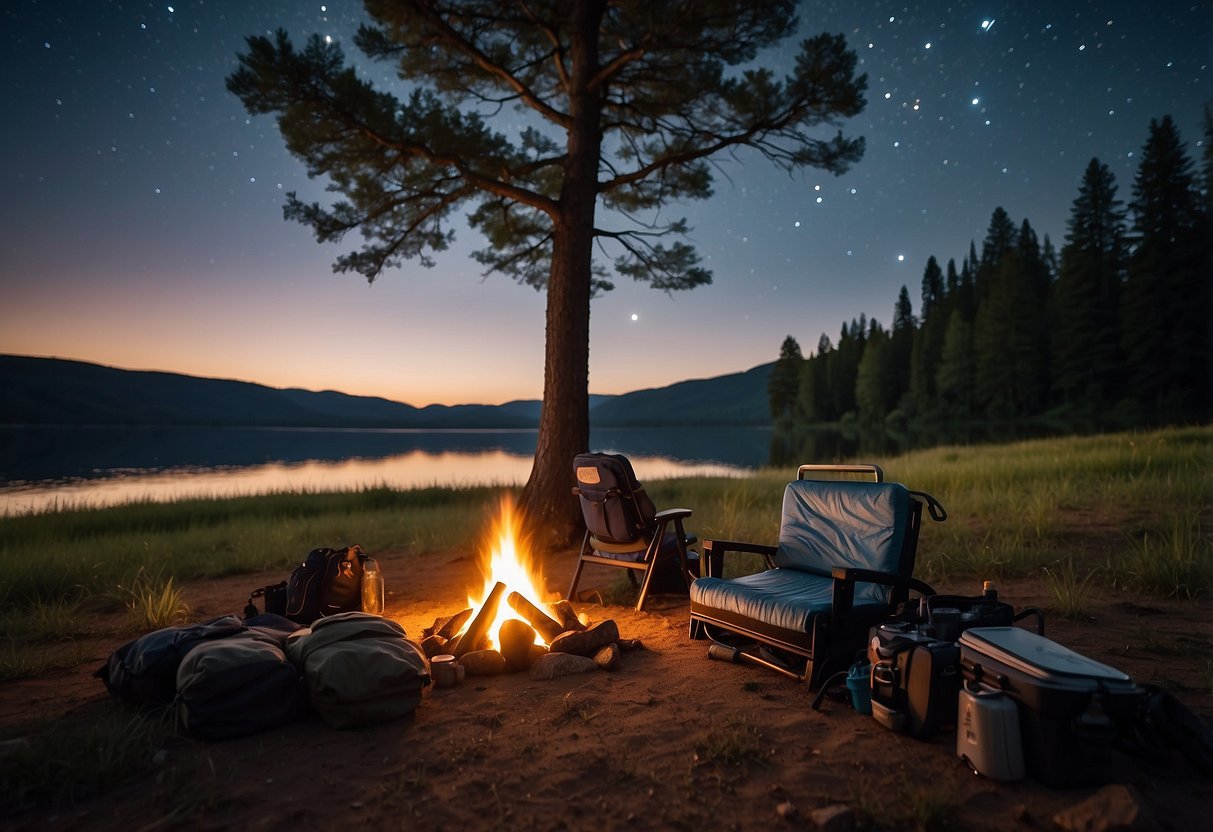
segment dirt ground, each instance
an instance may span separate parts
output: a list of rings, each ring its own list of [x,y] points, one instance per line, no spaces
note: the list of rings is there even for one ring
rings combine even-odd
[[[625,654],[622,668],[536,682],[526,674],[469,678],[459,687],[428,690],[413,716],[371,728],[337,731],[313,717],[285,728],[227,742],[205,743],[180,736],[157,755],[157,769],[141,781],[66,809],[32,811],[0,820],[1,827],[32,830],[273,829],[534,829],[543,830],[812,828],[811,812],[837,803],[852,807],[860,828],[1049,829],[1055,813],[1092,795],[1095,788],[1052,790],[1030,780],[1004,785],[975,776],[955,756],[952,732],[927,743],[897,736],[833,699],[814,712],[807,688],[770,671],[709,661],[704,642],[689,641],[686,599],[657,597],[642,614],[628,607],[577,604],[592,619],[614,618],[623,637],[642,640],[644,650]],[[1105,590],[1093,603],[1091,620],[1075,623],[1050,614],[1046,634],[1061,643],[1148,682],[1165,685],[1198,714],[1213,715],[1213,607],[1198,602],[1160,601]],[[85,643],[76,668],[44,677],[0,684],[0,739],[19,737],[49,718],[77,726],[119,707],[90,674],[130,635],[110,634]],[[438,617],[458,612],[479,577],[472,555],[379,555],[390,593],[386,612],[416,638]],[[1158,829],[1205,829],[1213,786],[1182,759],[1163,769],[1117,754],[1113,781],[1132,785]],[[250,588],[281,579],[277,573],[188,584],[187,597],[196,620],[241,610]],[[1019,582],[1001,585],[1001,597],[1018,606],[1050,606],[1043,583]],[[573,565],[567,557],[548,569],[551,590],[564,589]],[[609,583],[618,571],[588,567],[587,580]],[[939,589],[973,594],[979,587],[957,584]]]

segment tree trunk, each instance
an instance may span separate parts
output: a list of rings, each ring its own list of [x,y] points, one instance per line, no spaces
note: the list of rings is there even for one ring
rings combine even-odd
[[[570,10],[570,52],[569,113],[573,122],[568,132],[567,157],[559,203],[559,216],[554,225],[552,262],[547,291],[544,394],[533,469],[521,497],[520,506],[527,531],[543,549],[573,544],[583,528],[577,499],[572,495],[572,458],[589,448],[588,369],[592,250],[599,160],[601,145],[601,92],[588,87],[598,68],[597,34],[604,8],[602,0],[575,3]]]

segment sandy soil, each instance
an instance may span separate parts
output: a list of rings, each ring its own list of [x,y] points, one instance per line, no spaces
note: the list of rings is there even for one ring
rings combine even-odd
[[[643,614],[626,607],[578,604],[592,619],[614,618],[623,637],[643,640],[644,651],[625,654],[622,668],[539,682],[524,674],[470,678],[459,687],[427,691],[414,716],[372,728],[336,731],[313,717],[283,729],[220,744],[174,739],[146,779],[72,808],[30,812],[0,820],[0,826],[17,829],[506,829],[720,829],[811,828],[811,811],[841,802],[854,808],[862,825],[877,828],[1048,829],[1055,813],[1090,796],[1095,788],[1052,790],[1029,780],[1004,786],[974,775],[955,757],[953,733],[925,743],[895,735],[834,699],[815,712],[807,688],[770,671],[708,661],[704,643],[688,640],[686,600],[658,597]],[[1078,623],[1050,615],[1047,633],[1057,641],[1132,674],[1139,681],[1166,685],[1197,713],[1213,714],[1213,609],[1201,603],[1149,600],[1105,590],[1092,606],[1092,620]],[[46,718],[81,725],[117,707],[91,673],[130,635],[106,632],[80,646],[77,667],[48,677],[0,684],[0,739],[22,736]],[[435,618],[462,610],[468,588],[480,582],[470,555],[379,555],[391,591],[387,611],[416,639]],[[1213,790],[1184,760],[1163,769],[1118,756],[1114,781],[1132,785],[1161,829],[1204,829]],[[276,574],[227,578],[186,587],[197,620],[242,609],[249,589],[282,578]],[[1020,582],[1001,586],[1001,596],[1017,606],[1049,606],[1043,584]],[[567,556],[548,569],[550,589],[564,589],[573,564]],[[610,582],[617,571],[587,568],[587,579]],[[958,585],[940,589],[972,594],[976,586]]]

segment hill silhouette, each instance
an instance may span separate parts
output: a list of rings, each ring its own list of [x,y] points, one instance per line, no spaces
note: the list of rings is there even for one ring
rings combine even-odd
[[[512,429],[537,427],[541,401],[519,400],[499,405],[469,404],[419,407],[378,397],[355,396],[339,392],[275,388],[260,384],[155,371],[125,370],[87,362],[30,356],[0,355],[0,383],[5,391],[6,406],[0,413],[0,425],[154,425],[449,429]],[[615,396],[591,395],[592,422],[600,426],[695,424],[766,424],[766,384],[770,364],[749,371]],[[723,402],[721,408],[702,406],[711,401]]]

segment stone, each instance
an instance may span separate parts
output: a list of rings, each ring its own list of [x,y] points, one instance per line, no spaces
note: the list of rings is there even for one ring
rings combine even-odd
[[[550,605],[551,611],[555,614],[555,618],[560,621],[565,630],[581,630],[586,628],[580,621],[570,602],[566,599],[562,599]]]
[[[547,655],[549,651],[546,646],[537,644],[531,644],[528,648],[528,653],[526,665],[528,669],[541,657]]]
[[[1068,832],[1142,832],[1156,828],[1138,794],[1131,787],[1121,784],[1114,784],[1102,788],[1087,799],[1056,814],[1052,822],[1059,828]]]
[[[495,650],[487,649],[474,651],[464,654],[459,660],[468,675],[498,675],[506,672],[506,662],[502,654]]]
[[[433,656],[447,652],[445,648],[447,640],[440,636],[436,635],[430,635],[422,640],[421,646],[427,658],[433,658]]]
[[[855,826],[855,818],[854,813],[848,805],[836,804],[831,806],[817,809],[810,813],[810,819],[816,828],[828,832],[851,832]]]
[[[508,619],[502,624],[498,633],[498,640],[501,646],[501,653],[505,660],[508,669],[512,671],[526,670],[529,666],[529,648],[534,642],[536,632],[527,622],[517,619]]]
[[[532,679],[543,681],[594,670],[598,667],[592,658],[566,653],[557,653],[553,652],[545,655],[538,659],[530,668],[530,675]]]
[[[583,631],[566,631],[551,642],[549,650],[553,653],[570,653],[581,656],[590,657],[594,656],[601,648],[618,640],[619,636],[618,627],[613,620],[608,619],[597,623]]]
[[[620,638],[617,643],[622,651],[629,652],[640,651],[644,649],[644,646],[641,640],[637,639],[624,639]]]
[[[784,800],[776,806],[776,813],[782,820],[789,821],[796,819],[798,815],[798,811],[795,805],[789,800]]]
[[[621,651],[617,643],[612,643],[603,647],[595,653],[593,658],[597,666],[602,669],[608,671],[612,671],[617,670],[620,664],[621,656]]]

